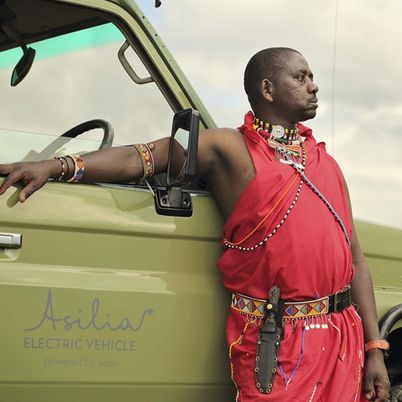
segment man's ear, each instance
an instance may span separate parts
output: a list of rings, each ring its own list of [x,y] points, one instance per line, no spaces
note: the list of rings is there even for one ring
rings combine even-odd
[[[261,82],[260,87],[261,93],[264,99],[269,102],[272,103],[273,101],[273,83],[267,79],[263,79]]]

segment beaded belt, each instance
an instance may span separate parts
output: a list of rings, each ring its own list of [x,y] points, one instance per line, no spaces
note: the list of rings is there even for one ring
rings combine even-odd
[[[283,316],[284,319],[302,318],[318,316],[341,311],[351,305],[351,290],[349,285],[344,289],[332,295],[313,300],[297,302],[288,302],[284,301]],[[265,308],[267,304],[266,300],[253,298],[241,294],[233,293],[231,307],[236,310],[244,314],[251,315],[260,318],[264,317]]]

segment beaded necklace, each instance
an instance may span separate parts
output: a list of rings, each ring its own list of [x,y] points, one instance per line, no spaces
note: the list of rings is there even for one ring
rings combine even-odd
[[[284,144],[290,144],[298,139],[298,128],[291,129],[285,128],[280,125],[274,125],[270,123],[265,122],[258,118],[254,118],[253,125],[253,129],[258,132],[262,131],[267,134],[260,134],[269,138],[273,138],[277,141]]]
[[[301,152],[301,138],[298,133],[298,129],[286,129],[281,126],[268,123],[262,121],[255,117],[253,124],[253,129],[261,136],[266,139],[268,144],[275,152],[275,159],[280,160],[285,153],[292,160],[296,163],[300,164]]]
[[[274,206],[266,215],[247,235],[237,242],[231,242],[224,237],[223,244],[228,248],[237,249],[241,251],[252,251],[265,244],[280,228],[284,223],[293,209],[299,197],[303,182],[305,182],[312,190],[325,204],[343,231],[346,240],[349,247],[351,246],[351,240],[343,223],[339,215],[325,197],[311,181],[307,177],[304,172],[307,158],[306,148],[298,135],[297,129],[293,130],[288,130],[293,139],[286,139],[287,143],[280,142],[272,133],[272,128],[270,133],[260,126],[261,122],[259,119],[254,119],[253,128],[256,132],[266,138],[269,146],[275,150],[275,159],[292,167],[298,175],[293,179],[280,196]],[[268,235],[261,240],[250,247],[239,246],[253,235],[273,212],[277,208],[284,197],[291,188],[297,177],[300,177],[300,179],[294,199],[281,220]],[[270,124],[262,122],[264,126]],[[282,126],[278,126],[284,130]],[[299,159],[301,156],[301,164]]]
[[[264,245],[270,238],[276,234],[276,233],[285,222],[295,205],[299,197],[303,182],[303,179],[300,179],[294,199],[281,220],[270,233],[257,243],[250,247],[244,247],[239,245],[243,243],[254,234],[274,211],[277,208],[284,197],[292,187],[298,177],[299,176],[295,176],[288,186],[284,190],[273,207],[265,216],[254,228],[254,229],[239,241],[237,242],[231,242],[224,237],[223,242],[224,246],[242,251],[252,251],[259,247]],[[281,148],[277,151],[279,161],[286,164],[294,163],[291,159],[291,157],[285,148]],[[301,169],[305,168],[307,157],[306,149],[303,143],[300,144],[302,159],[301,164],[297,164]]]

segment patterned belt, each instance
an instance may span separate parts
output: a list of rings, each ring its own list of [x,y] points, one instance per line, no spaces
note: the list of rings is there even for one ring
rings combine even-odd
[[[350,285],[345,288],[332,295],[313,300],[297,302],[284,302],[283,318],[287,319],[313,317],[341,311],[351,305],[351,292]],[[236,310],[244,314],[251,315],[260,318],[264,317],[264,313],[266,305],[266,300],[253,298],[241,294],[233,293],[231,307]]]

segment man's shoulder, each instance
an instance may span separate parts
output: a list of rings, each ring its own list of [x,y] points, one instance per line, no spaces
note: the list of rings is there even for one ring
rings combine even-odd
[[[200,132],[203,134],[210,135],[224,136],[229,135],[241,135],[241,132],[240,134],[239,130],[232,128],[209,128],[211,129],[206,129]]]
[[[244,140],[243,135],[239,130],[232,128],[215,128],[211,129],[207,129],[202,131],[200,136],[201,142],[207,143],[212,145],[216,149],[225,150],[229,151],[233,148],[238,148],[240,144],[244,144]]]

